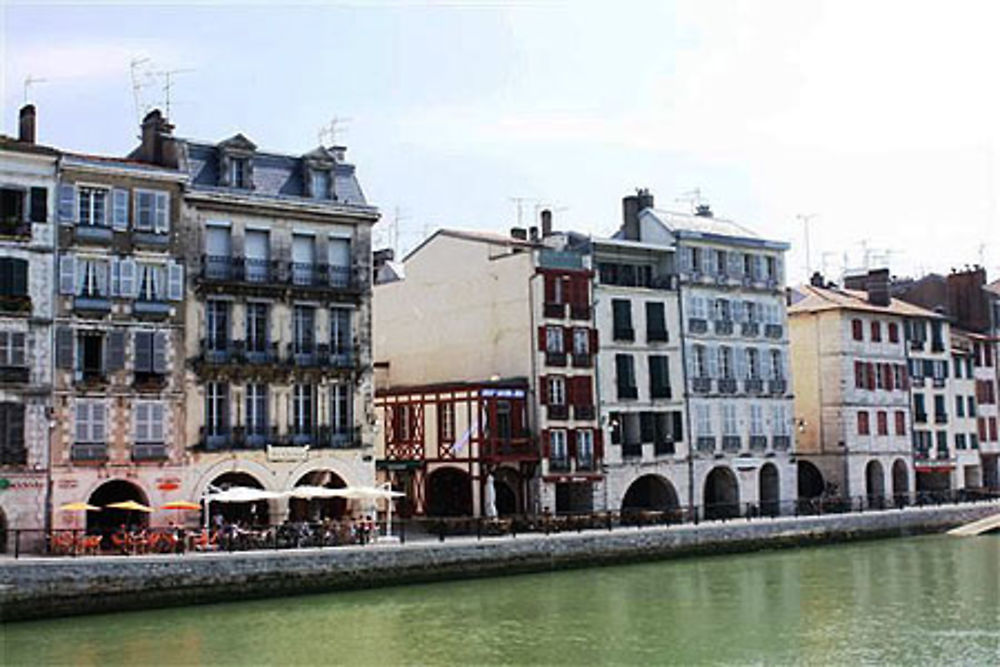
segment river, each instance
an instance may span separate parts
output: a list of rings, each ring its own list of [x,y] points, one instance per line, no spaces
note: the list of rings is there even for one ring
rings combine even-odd
[[[596,663],[827,664],[998,664],[1000,660],[1000,535],[971,538],[932,536],[487,579],[12,624],[2,628],[2,664],[150,665],[155,664],[341,664],[345,665],[537,663],[587,665]]]

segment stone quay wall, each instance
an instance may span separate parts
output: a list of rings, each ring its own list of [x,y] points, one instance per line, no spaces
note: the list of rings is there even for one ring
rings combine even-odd
[[[81,614],[131,610],[363,588],[635,562],[686,556],[718,554],[937,532],[1000,512],[1000,502],[808,517],[787,517],[749,522],[742,520],[665,527],[619,528],[614,530],[495,538],[450,538],[446,541],[294,550],[127,557],[33,558],[0,562],[0,619],[4,622]]]

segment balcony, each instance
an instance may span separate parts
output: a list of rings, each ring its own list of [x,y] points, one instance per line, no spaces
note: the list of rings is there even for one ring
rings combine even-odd
[[[617,395],[618,399],[637,399],[638,397],[637,387],[633,386],[627,386],[619,384],[617,387]]]
[[[743,337],[752,338],[759,336],[760,330],[758,322],[745,322],[741,324],[741,334]]]
[[[661,456],[674,455],[676,450],[674,441],[671,439],[659,439],[654,441],[654,455]]]
[[[708,321],[700,318],[689,318],[688,323],[688,329],[690,333],[699,334],[703,334],[707,332],[708,328]]]
[[[31,314],[32,302],[30,296],[26,295],[0,295],[0,312],[6,315],[17,314]]]
[[[291,343],[286,344],[286,361],[293,366],[302,367],[315,367],[323,365],[323,354],[321,354],[321,347]]]
[[[75,443],[71,445],[70,455],[71,461],[83,463],[97,463],[106,462],[108,459],[107,447],[106,443]]]
[[[948,415],[945,413],[935,413],[934,420],[935,424],[944,424],[948,423]]]
[[[346,449],[357,449],[361,447],[361,430],[359,426],[340,428],[328,426],[324,426],[320,428],[319,435],[313,446],[317,448]]]
[[[649,287],[653,289],[666,290],[677,290],[677,275],[666,275],[657,275],[652,277]]]
[[[141,393],[157,392],[162,390],[167,385],[167,378],[166,374],[149,371],[136,371],[134,374],[133,386],[135,390]]]
[[[754,378],[745,381],[745,390],[747,394],[756,395],[763,394],[764,384],[762,379]]]
[[[73,306],[75,312],[97,315],[105,315],[110,313],[112,308],[111,300],[107,296],[99,295],[79,295],[74,297]]]
[[[200,344],[200,357],[203,362],[209,364],[224,364],[241,360],[242,341],[210,341],[206,339],[201,339]]]
[[[784,331],[783,326],[779,325],[771,324],[766,324],[764,330],[764,337],[771,339],[781,339]]]
[[[710,392],[712,388],[712,382],[711,378],[703,377],[694,377],[692,380],[692,391],[695,393],[705,394]]]
[[[154,249],[164,249],[169,245],[170,239],[169,234],[149,232],[150,231],[134,231],[132,234],[132,243],[137,246]]]
[[[565,455],[554,458],[550,456],[548,468],[550,472],[569,472],[570,468],[570,459]]]
[[[934,377],[932,385],[935,388],[944,388],[946,385],[946,379],[944,378]]]
[[[921,377],[911,377],[910,382],[911,386],[916,387],[925,387],[925,378]]]
[[[945,348],[943,341],[938,339],[932,340],[931,349],[932,352],[944,352]]]
[[[613,329],[613,339],[616,341],[624,341],[631,342],[635,340],[635,333],[633,327],[615,326]]]
[[[169,316],[171,308],[168,302],[160,300],[145,300],[141,299],[133,302],[132,312],[141,317],[159,319]]]
[[[650,390],[650,395],[651,399],[668,399],[672,398],[672,392],[670,384],[661,384],[651,383]]]
[[[577,405],[573,407],[573,419],[579,421],[591,421],[595,419],[595,407],[592,405]]]
[[[914,412],[914,422],[921,423],[927,423],[927,412]]]
[[[782,395],[786,393],[788,388],[786,379],[781,379],[768,380],[768,389],[770,394],[775,395]]]
[[[738,386],[737,380],[730,378],[722,378],[718,380],[718,392],[721,394],[736,394]]]
[[[578,270],[583,268],[583,256],[578,253],[568,251],[545,248],[539,254],[539,265],[543,268],[574,270]]]
[[[910,349],[916,351],[923,351],[925,347],[925,341],[920,339],[910,340]]]
[[[25,222],[14,218],[0,221],[0,237],[7,239],[13,239],[21,241],[26,240],[30,240],[32,233],[32,226],[30,222]]]
[[[483,444],[482,457],[489,459],[518,461],[537,460],[539,456],[537,445],[525,429],[506,438],[502,437],[487,439]]]
[[[302,288],[349,290],[357,289],[358,286],[353,276],[351,267],[335,265],[308,263],[282,262],[268,259],[209,255],[202,255],[201,281],[208,283],[224,283],[234,286],[238,285],[268,287],[283,287],[287,285]]]
[[[716,444],[716,438],[713,436],[699,436],[696,440],[696,450],[701,453],[708,453],[710,454],[715,452]]]
[[[593,361],[592,355],[588,353],[574,353],[572,356],[572,367],[577,368],[588,368],[592,367]]]
[[[548,420],[556,420],[563,421],[569,419],[569,409],[567,405],[548,405],[546,412]]]
[[[274,342],[266,344],[255,344],[251,346],[247,346],[243,354],[243,358],[246,363],[256,365],[276,364],[280,362],[280,351],[278,342]],[[238,349],[243,348],[243,341],[234,341],[234,346]]]
[[[135,443],[132,449],[132,460],[136,462],[163,461],[168,460],[167,446],[163,443]]]
[[[545,303],[543,306],[543,314],[545,318],[560,319],[564,319],[566,315],[566,304],[560,303]]]
[[[107,384],[108,380],[106,372],[103,368],[85,368],[76,372],[75,385],[80,389],[85,390],[102,387]]]
[[[567,365],[567,354],[564,352],[546,351],[545,356],[545,366],[564,367]]]
[[[767,442],[767,437],[763,435],[751,435],[749,438],[749,447],[751,451],[760,452],[766,450]]]
[[[714,330],[717,335],[731,335],[733,332],[733,322],[730,320],[716,320],[714,323]]]
[[[74,241],[83,244],[101,245],[105,246],[110,245],[113,239],[113,231],[111,227],[95,225],[76,225],[74,228]]]
[[[722,436],[722,450],[725,452],[738,452],[742,445],[742,440],[740,436]]]
[[[570,318],[574,320],[589,320],[591,316],[591,309],[589,305],[583,304],[570,304]]]
[[[642,447],[641,443],[633,443],[627,442],[622,444],[622,457],[626,459],[635,458],[642,458]]]
[[[647,329],[646,336],[647,342],[653,343],[656,342],[668,342],[669,339],[667,330],[662,328],[657,328],[653,329]]]
[[[577,471],[582,472],[586,471],[587,472],[596,470],[596,461],[591,453],[583,454],[578,453],[576,456],[576,463],[575,467]]]
[[[0,366],[0,384],[25,384],[29,382],[30,378],[30,369],[25,366]]]
[[[786,435],[777,435],[772,437],[772,446],[775,451],[789,451],[791,444],[791,437]]]

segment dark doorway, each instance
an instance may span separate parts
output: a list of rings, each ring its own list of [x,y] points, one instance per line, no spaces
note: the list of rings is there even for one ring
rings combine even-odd
[[[892,475],[893,493],[894,501],[897,506],[901,506],[907,504],[909,500],[908,475],[908,471],[906,463],[903,459],[898,459],[893,463],[892,470]]]
[[[812,463],[808,461],[799,460],[797,464],[797,490],[799,499],[811,499],[820,497],[823,493],[825,486],[824,478],[818,468]]]
[[[221,521],[231,524],[238,524],[244,526],[265,526],[269,524],[269,507],[267,499],[251,503],[211,503],[211,527],[217,527],[221,516]],[[221,475],[211,482],[211,486],[224,490],[234,487],[242,487],[258,489],[264,489],[264,485],[253,476],[244,472],[229,472]]]
[[[101,508],[101,511],[88,511],[86,519],[87,532],[94,535],[99,534],[109,539],[111,535],[122,530],[123,526],[131,530],[144,529],[148,524],[149,515],[144,512],[108,508],[107,505],[131,500],[144,505],[148,505],[147,497],[140,488],[130,482],[122,480],[110,480],[97,488],[90,496],[87,503]]]
[[[623,512],[645,510],[661,511],[677,509],[679,505],[675,489],[669,481],[659,475],[649,474],[640,477],[631,483],[623,499],[621,508]]]
[[[555,513],[560,514],[575,514],[593,512],[593,485],[588,482],[567,482],[565,483],[557,483],[555,488],[556,502]]]
[[[720,466],[715,468],[710,472],[705,481],[703,502],[704,506],[704,515],[706,519],[719,519],[732,518],[739,515],[739,497],[738,482],[734,472],[730,468]]]
[[[870,460],[866,466],[865,472],[867,501],[869,507],[880,508],[884,505],[885,489],[885,481],[883,468],[880,462],[876,460]]]
[[[289,520],[294,521],[320,522],[326,519],[343,519],[347,513],[347,500],[342,498],[315,498],[311,499],[289,498]],[[316,486],[330,488],[346,488],[346,482],[334,472],[329,470],[317,470],[306,474],[297,481],[295,486]]]
[[[777,467],[771,463],[766,463],[761,468],[759,472],[759,481],[760,511],[763,516],[776,516],[780,514],[780,490],[779,473]]]
[[[517,499],[515,491],[508,482],[502,479],[494,478],[494,486],[496,494],[496,508],[499,516],[509,516],[517,513]]]
[[[470,476],[464,471],[449,467],[437,469],[428,476],[426,496],[427,500],[427,516],[440,517],[472,516],[472,493]]]

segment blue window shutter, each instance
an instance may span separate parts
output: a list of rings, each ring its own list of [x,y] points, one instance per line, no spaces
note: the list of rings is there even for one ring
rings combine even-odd
[[[155,333],[153,339],[153,372],[162,374],[166,373],[167,365],[167,333],[161,331]]]
[[[131,259],[124,259],[120,261],[120,296],[127,298],[133,298],[136,294],[136,262]]]
[[[76,200],[76,190],[75,186],[66,184],[59,184],[58,213],[59,220],[63,222],[72,222],[76,220],[77,211]]]
[[[63,254],[59,260],[59,289],[60,293],[70,295],[75,294],[76,290],[76,274],[75,259],[73,255],[69,254]]]
[[[63,369],[72,369],[74,364],[74,334],[72,329],[68,327],[58,327],[56,331],[56,367]]]
[[[168,300],[179,301],[183,299],[183,265],[172,261],[168,265]]]
[[[155,195],[155,231],[159,233],[168,233],[170,228],[169,221],[169,204],[170,202],[169,193],[165,192],[157,192]]]
[[[128,227],[129,195],[128,190],[122,189],[114,189],[112,192],[112,226],[115,231],[126,231]]]

